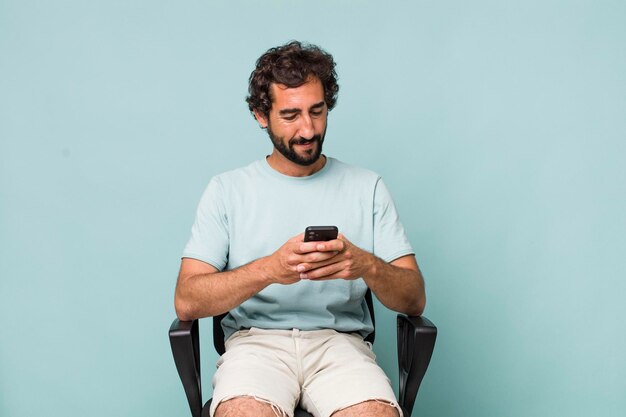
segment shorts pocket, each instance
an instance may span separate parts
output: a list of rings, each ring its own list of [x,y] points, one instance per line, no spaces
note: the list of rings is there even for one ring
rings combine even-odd
[[[225,349],[228,350],[231,344],[235,341],[242,338],[248,336],[251,330],[247,329],[243,329],[235,332],[225,341]]]
[[[376,355],[373,351],[373,345],[369,342],[364,340],[360,334],[356,333],[348,334],[350,342],[359,350],[365,353],[369,357],[374,360],[376,359]]]

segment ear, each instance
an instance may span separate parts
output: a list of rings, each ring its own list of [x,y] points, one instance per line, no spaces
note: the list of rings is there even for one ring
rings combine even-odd
[[[268,120],[266,116],[257,110],[256,109],[252,112],[254,112],[254,115],[261,128],[265,129],[268,125]]]

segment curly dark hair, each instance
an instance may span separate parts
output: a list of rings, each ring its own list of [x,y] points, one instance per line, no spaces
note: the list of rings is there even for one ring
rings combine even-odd
[[[307,82],[311,76],[317,77],[323,85],[325,97],[325,101],[329,111],[333,109],[336,103],[339,87],[337,83],[337,76],[335,70],[335,63],[332,56],[317,46],[296,41],[292,41],[284,45],[270,49],[257,60],[255,69],[251,74],[249,80],[249,95],[246,99],[251,112],[256,110],[268,117],[272,106],[271,83],[283,84],[290,88],[296,88]]]

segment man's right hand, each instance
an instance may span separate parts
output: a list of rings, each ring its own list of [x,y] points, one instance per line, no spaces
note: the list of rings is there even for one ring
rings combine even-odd
[[[321,252],[316,249],[318,242],[304,242],[304,233],[295,236],[290,239],[276,251],[271,255],[263,259],[264,264],[263,268],[267,278],[273,283],[278,283],[286,285],[292,284],[301,281],[298,265],[305,263],[323,263],[331,259],[338,254],[335,252]]]

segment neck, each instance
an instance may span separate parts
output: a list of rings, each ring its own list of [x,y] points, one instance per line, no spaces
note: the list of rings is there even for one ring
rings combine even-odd
[[[312,175],[322,169],[326,163],[326,157],[323,155],[313,164],[306,166],[297,164],[287,159],[278,151],[274,149],[273,153],[266,158],[269,165],[273,169],[284,175],[295,177],[304,177]]]

